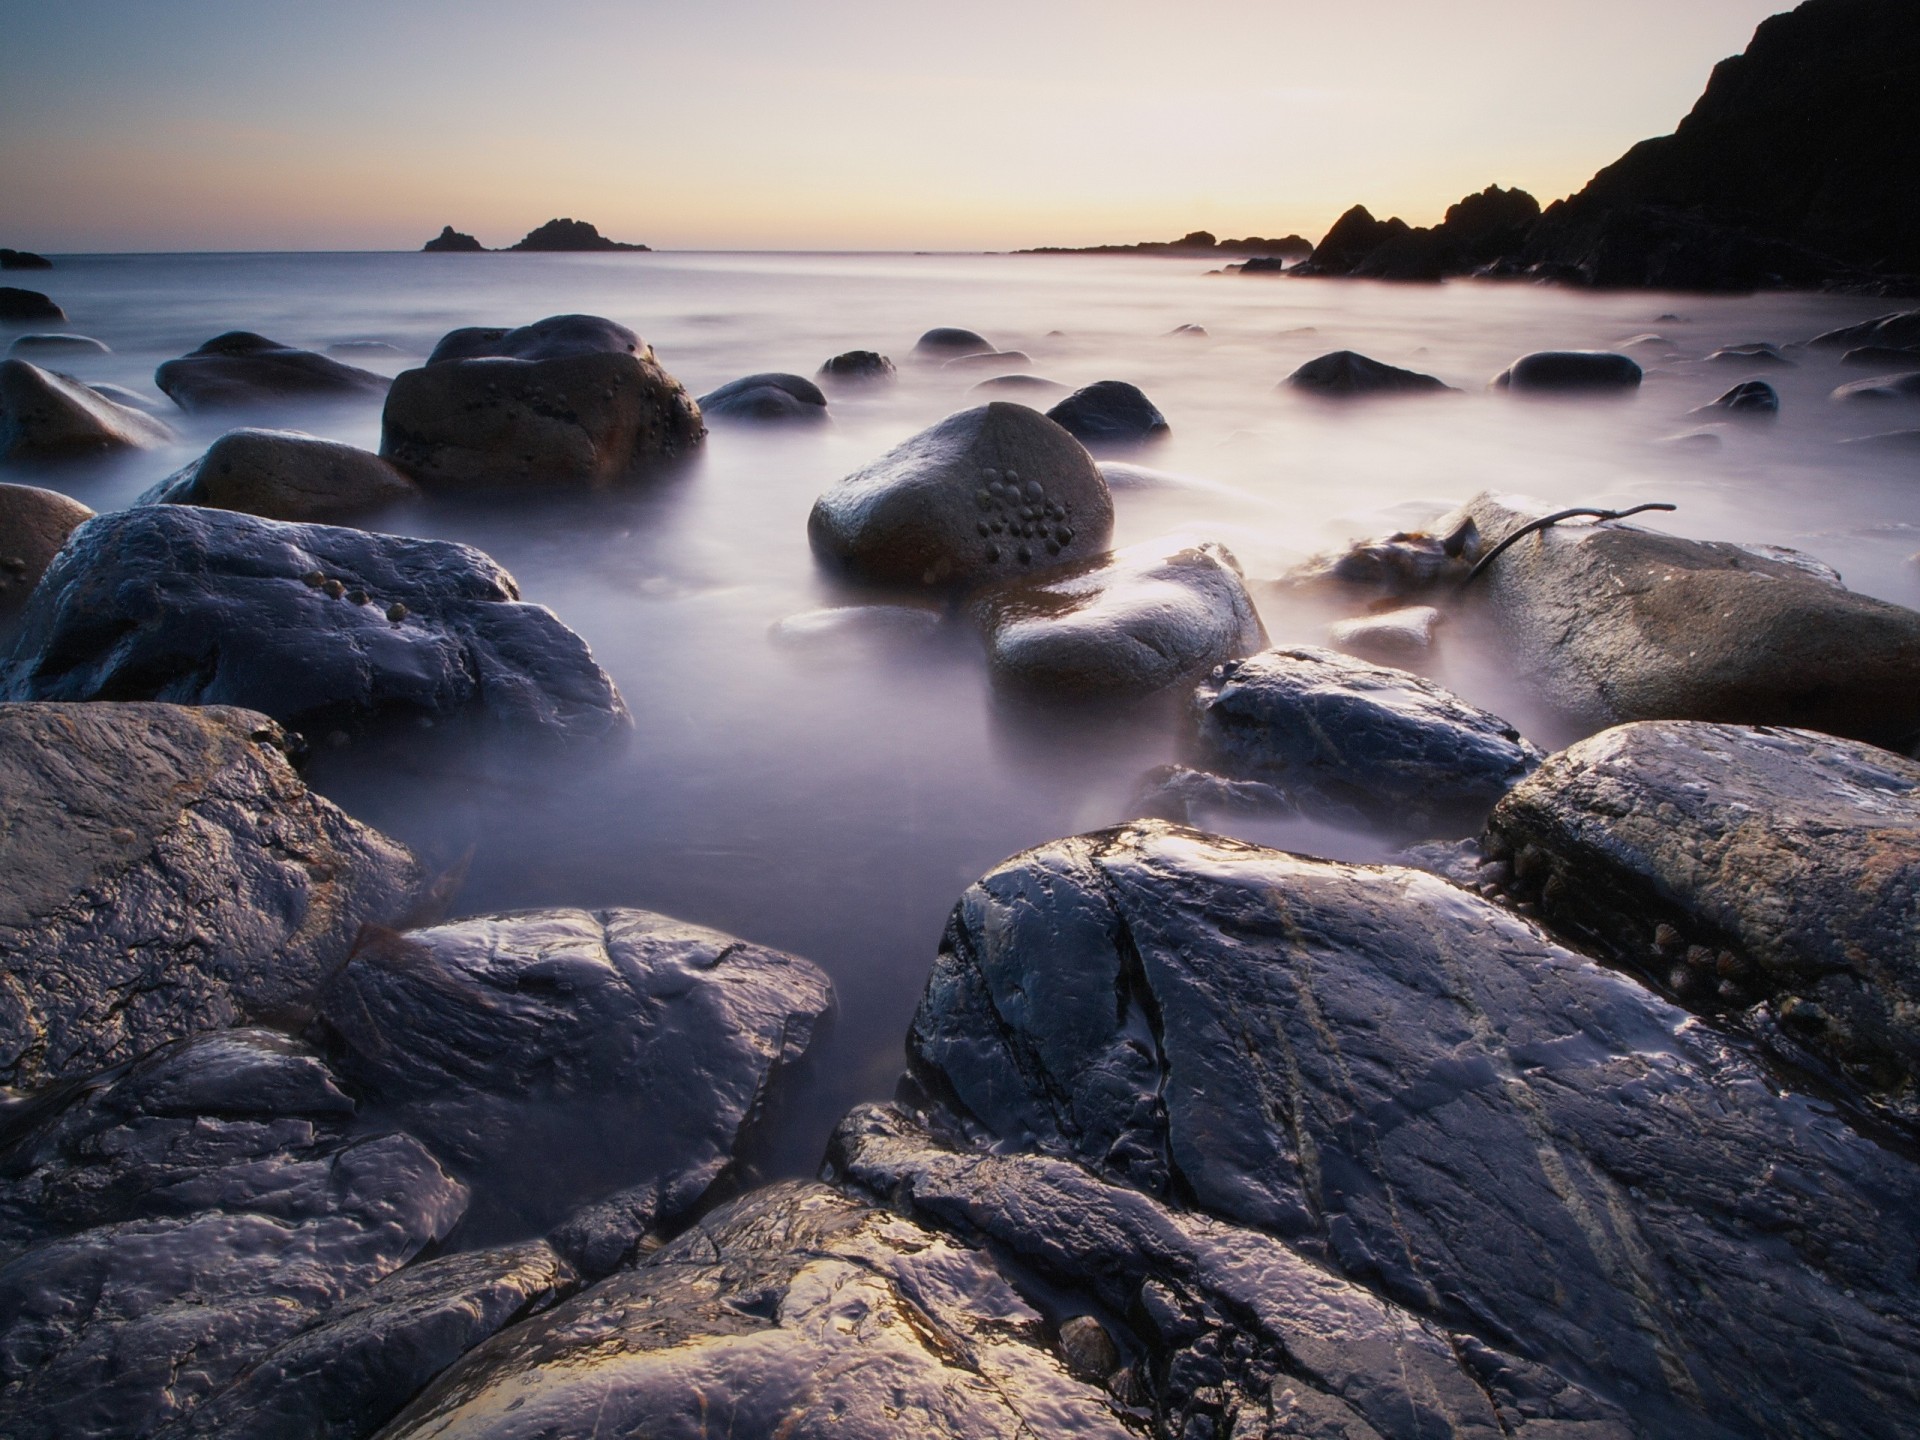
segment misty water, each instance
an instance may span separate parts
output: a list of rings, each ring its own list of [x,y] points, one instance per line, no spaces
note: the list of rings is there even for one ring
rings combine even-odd
[[[778,1164],[811,1169],[829,1123],[853,1101],[891,1092],[910,1016],[955,898],[988,867],[1022,847],[1124,819],[1142,772],[1179,755],[1178,709],[1039,711],[996,704],[977,639],[962,624],[915,650],[778,646],[768,628],[793,613],[875,598],[822,573],[807,548],[805,516],[823,487],[956,408],[987,373],[912,363],[913,339],[932,325],[963,325],[1033,357],[1027,370],[1073,387],[1108,377],[1140,384],[1171,422],[1172,438],[1140,459],[1180,482],[1116,493],[1117,545],[1171,534],[1224,541],[1242,563],[1273,641],[1322,643],[1329,613],[1294,607],[1264,583],[1311,553],[1422,522],[1483,488],[1519,491],[1555,505],[1677,504],[1657,526],[1689,536],[1795,546],[1836,566],[1855,590],[1920,607],[1920,455],[1841,441],[1920,425],[1920,406],[1836,404],[1831,389],[1875,372],[1843,368],[1837,351],[1793,351],[1790,366],[1705,359],[1726,344],[1796,341],[1891,308],[1882,301],[1796,295],[1737,298],[1588,293],[1491,283],[1403,286],[1214,274],[1192,260],[1081,257],[703,254],[594,256],[325,255],[68,257],[43,278],[79,331],[114,347],[59,368],[154,395],[153,367],[231,328],[306,347],[377,341],[342,358],[389,374],[418,363],[447,329],[593,312],[634,327],[695,395],[756,370],[812,373],[829,355],[860,347],[895,357],[898,383],[834,396],[830,426],[714,429],[703,455],[681,474],[616,494],[431,505],[380,517],[376,528],[461,540],[484,549],[588,641],[632,709],[636,734],[619,754],[558,767],[530,757],[362,756],[317,745],[308,778],[359,818],[409,842],[437,866],[473,856],[454,914],[549,905],[644,906],[811,957],[838,986],[840,1018]],[[169,418],[183,438],[174,450],[95,467],[6,471],[4,479],[54,486],[101,510],[124,505],[235,423],[275,423],[377,448],[380,412],[372,407]],[[1636,396],[1609,401],[1529,402],[1484,387],[1514,356],[1540,348],[1609,348],[1651,331],[1671,343],[1633,351],[1649,373]],[[1342,347],[1441,377],[1462,393],[1329,406],[1274,389],[1301,362]],[[1530,703],[1519,677],[1443,628],[1431,673],[1553,748],[1579,730]],[[1340,858],[1381,859],[1393,844],[1379,837],[1278,822],[1244,828],[1247,837]],[[1745,378],[1766,378],[1783,396],[1779,421],[1715,426],[1688,414]]]

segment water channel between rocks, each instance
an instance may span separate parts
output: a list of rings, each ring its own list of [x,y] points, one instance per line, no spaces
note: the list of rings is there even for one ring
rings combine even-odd
[[[58,289],[68,326],[114,347],[59,368],[151,393],[154,366],[232,328],[315,349],[353,340],[385,343],[341,358],[389,374],[419,363],[445,330],[585,311],[632,326],[695,395],[757,370],[811,374],[830,354],[875,348],[900,364],[898,383],[834,397],[828,427],[715,427],[702,457],[680,475],[616,495],[428,506],[379,518],[377,528],[463,540],[490,553],[589,643],[634,712],[634,741],[614,758],[556,770],[532,758],[453,764],[422,742],[420,764],[319,747],[307,773],[315,786],[441,866],[472,852],[455,914],[547,905],[648,907],[812,958],[834,978],[840,1017],[775,1168],[806,1174],[847,1105],[891,1091],[905,1030],[954,899],[989,866],[1026,846],[1124,819],[1140,775],[1179,752],[1177,711],[1017,713],[995,704],[978,644],[962,628],[908,652],[779,647],[768,627],[797,611],[870,599],[820,572],[806,541],[806,512],[823,487],[949,412],[982,402],[967,389],[985,375],[912,362],[913,338],[934,325],[962,325],[1033,358],[1027,370],[1073,387],[1109,377],[1139,384],[1171,422],[1173,437],[1140,459],[1183,483],[1116,492],[1117,545],[1175,533],[1224,541],[1242,563],[1275,643],[1324,643],[1326,614],[1290,608],[1259,582],[1340,541],[1417,524],[1482,488],[1519,490],[1557,506],[1676,503],[1658,525],[1686,536],[1796,546],[1836,566],[1854,590],[1920,607],[1920,457],[1842,441],[1920,425],[1920,405],[1845,406],[1827,398],[1834,386],[1868,375],[1819,350],[1763,366],[1705,358],[1724,344],[1796,341],[1886,310],[1886,302],[1803,295],[1738,298],[1588,293],[1481,282],[1415,287],[1206,274],[1198,262],[1095,257],[707,254],[593,256],[321,254],[61,257]],[[239,417],[171,415],[179,446],[96,468],[6,471],[0,479],[59,487],[99,510],[116,508],[198,453],[230,423],[277,423],[376,449],[378,406]],[[1610,348],[1651,332],[1671,345],[1636,348],[1647,382],[1626,400],[1530,403],[1483,387],[1515,355],[1541,348]],[[1333,406],[1274,391],[1304,361],[1343,347],[1439,377],[1463,392]],[[1578,733],[1530,704],[1517,678],[1443,629],[1431,674],[1554,749]],[[1246,838],[1343,859],[1382,859],[1388,841],[1302,824],[1261,823]],[[1746,378],[1766,378],[1783,399],[1778,422],[1712,426],[1688,413]]]

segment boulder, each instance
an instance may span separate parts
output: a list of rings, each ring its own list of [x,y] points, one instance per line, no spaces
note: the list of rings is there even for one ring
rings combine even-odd
[[[890,380],[896,377],[896,368],[889,358],[876,352],[867,350],[855,350],[836,355],[823,363],[815,377],[824,384],[854,386]]]
[[[849,1440],[950,1440],[1043,1435],[1129,1440],[1138,1433],[1110,1395],[1072,1377],[1050,1346],[1047,1320],[1007,1282],[989,1256],[893,1213],[814,1184],[789,1181],[736,1200],[645,1260],[479,1346],[380,1432],[384,1440],[506,1440],[510,1437],[586,1440],[596,1436],[728,1436],[738,1440],[831,1435]]]
[[[1010,397],[1017,401],[1028,397],[1037,405],[1056,396],[1061,396],[1070,392],[1067,385],[1039,376],[1027,374],[1008,374],[989,378],[972,385],[967,393],[989,399]]]
[[[1318,396],[1341,398],[1374,394],[1428,393],[1453,389],[1435,377],[1387,365],[1351,351],[1340,351],[1324,355],[1301,366],[1282,382],[1283,386]]]
[[[1920,1402],[1920,1308],[1906,1279],[1920,1256],[1920,1165],[1852,1130],[1825,1106],[1779,1088],[1748,1054],[1629,978],[1551,943],[1527,921],[1433,876],[1394,867],[1357,867],[1298,857],[1151,822],[1043,846],[998,866],[961,897],[909,1036],[913,1082],[988,1146],[1068,1159],[1110,1181],[1277,1239],[1467,1342],[1461,1360],[1501,1347],[1620,1408],[1639,1434],[1714,1437],[1829,1431],[1895,1437]],[[1019,1226],[1043,1232],[1063,1211],[1042,1203]]]
[[[403,474],[374,454],[300,432],[244,428],[223,434],[201,457],[143,494],[136,504],[173,503],[219,508],[284,521],[325,523],[352,519],[418,497],[418,490]]]
[[[1905,750],[1920,740],[1920,613],[1839,587],[1830,571],[1809,569],[1803,556],[1755,547],[1683,539],[1619,523],[1595,524],[1572,521],[1529,534],[1501,554],[1473,584],[1507,653],[1506,664],[1548,702],[1595,728],[1635,719],[1686,719],[1802,726]],[[1441,525],[1471,522],[1488,550],[1536,517],[1532,502],[1483,494]]]
[[[0,705],[0,773],[11,819],[0,831],[0,854],[8,880],[0,901],[0,1085],[25,1086],[87,1074],[184,1035],[271,1016],[304,1003],[343,961],[363,923],[398,923],[413,907],[422,875],[404,847],[355,822],[300,783],[283,752],[289,741],[266,717],[231,708],[95,702]]]
[[[44,321],[64,322],[67,318],[64,311],[47,296],[39,292],[13,287],[0,287],[0,323],[30,323]]]
[[[1507,721],[1469,704],[1422,677],[1313,647],[1275,648],[1224,665],[1198,687],[1193,699],[1195,764],[1231,780],[1263,783],[1285,793],[1302,812],[1337,821],[1360,822],[1422,837],[1476,830],[1496,801],[1538,764],[1542,756]]]
[[[53,269],[52,262],[45,257],[36,253],[0,247],[0,270],[19,269]]]
[[[581,640],[545,608],[520,602],[515,581],[487,556],[465,545],[315,525],[294,525],[196,506],[151,505],[97,517],[76,532],[29,599],[12,654],[0,664],[0,698],[18,700],[146,699],[245,706],[318,736],[425,722],[511,733],[553,746],[623,737],[631,723],[620,696]]]
[[[1138,387],[1125,382],[1105,380],[1080,388],[1048,410],[1046,415],[1092,450],[1128,449],[1163,439],[1171,432],[1165,418]]]
[[[1643,373],[1639,365],[1626,356],[1610,352],[1586,351],[1535,352],[1517,360],[1491,382],[1494,386],[1520,393],[1584,393],[1615,392],[1638,389]]]
[[[923,333],[915,344],[913,354],[922,358],[941,359],[958,355],[970,354],[995,350],[993,344],[974,331],[953,327],[937,327]]]
[[[1779,394],[1770,383],[1760,380],[1749,380],[1739,383],[1705,406],[1698,407],[1689,413],[1700,415],[1727,413],[1738,415],[1773,417],[1778,415],[1780,408]]]
[[[19,335],[8,348],[9,355],[30,357],[87,356],[111,353],[110,347],[97,339],[75,334],[53,333]]]
[[[337,1071],[386,1118],[425,1140],[473,1188],[473,1208],[462,1234],[470,1241],[491,1242],[559,1228],[557,1243],[588,1274],[607,1274],[655,1229],[682,1223],[716,1185],[745,1167],[757,1127],[778,1105],[832,1006],[826,975],[804,960],[642,910],[545,910],[476,918],[364,942],[322,994],[318,1013]]]
[[[0,360],[0,460],[13,462],[69,459],[119,450],[152,449],[167,443],[174,437],[166,425],[143,412],[117,403],[76,381],[15,358]]]
[[[1281,584],[1291,589],[1328,590],[1345,595],[1362,592],[1390,598],[1421,594],[1465,582],[1483,547],[1479,533],[1470,516],[1441,517],[1431,529],[1394,532],[1386,536],[1357,542],[1345,550],[1316,555],[1284,575]]]
[[[1825,332],[1806,342],[1811,347],[1847,350],[1870,346],[1906,349],[1920,346],[1920,309],[1891,313],[1871,320]]]
[[[1329,641],[1333,648],[1368,659],[1410,659],[1426,656],[1433,648],[1434,632],[1444,619],[1441,612],[1433,606],[1408,606],[1335,622],[1328,629]]]
[[[287,346],[252,332],[234,331],[215,337],[187,355],[163,363],[155,372],[155,384],[187,412],[200,412],[224,409],[274,407],[297,403],[370,401],[384,396],[390,383],[386,377],[351,366],[318,353]]]
[[[382,456],[429,489],[477,490],[581,486],[601,488],[640,478],[690,454],[706,435],[698,406],[634,332],[597,316],[557,316],[514,330],[474,327],[453,331],[440,342],[424,367],[404,372],[393,383],[383,416]]]
[[[1023,405],[995,402],[949,416],[828,489],[815,503],[809,517],[809,535],[815,554],[864,580],[903,585],[963,585],[1072,564],[1104,553],[1113,528],[1112,498],[1086,450],[1058,425]]]
[[[91,509],[57,492],[36,487],[0,483],[0,629],[6,628],[22,608],[44,571],[75,527],[95,514]]]
[[[698,399],[700,412],[709,420],[780,421],[824,421],[827,417],[827,399],[817,385],[801,376],[770,372],[747,376],[728,383]]]
[[[1265,634],[1234,557],[1218,544],[1186,545],[1162,540],[1136,545],[1075,568],[1029,580],[1010,580],[981,594],[971,609],[986,638],[990,669],[996,682],[1013,690],[1065,698],[1138,698],[1188,684],[1217,665],[1265,645]]]
[[[1834,389],[1831,398],[1836,401],[1878,403],[1890,401],[1911,403],[1920,400],[1920,371],[1910,373],[1881,376],[1848,383]]]
[[[422,247],[422,252],[437,253],[480,253],[485,249],[473,235],[455,231],[451,225],[446,225],[438,236],[426,242]]]
[[[1912,370],[1920,366],[1920,347],[1864,346],[1846,351],[1840,359],[1843,365],[1877,369],[1883,372],[1898,370]]]
[[[1785,355],[1779,346],[1766,342],[1753,342],[1726,346],[1713,351],[1706,357],[1707,361],[1735,364],[1751,368],[1757,366],[1790,366],[1795,363]]]
[[[1877,1102],[1910,1121],[1920,1120],[1920,766],[1871,746],[1810,732],[1681,722],[1641,722],[1605,731],[1554,756],[1497,806],[1489,825],[1490,843],[1516,858],[1517,886],[1551,924],[1598,952],[1646,972],[1692,1008],[1736,1012],[1760,1005],[1769,1030],[1809,1049]]]

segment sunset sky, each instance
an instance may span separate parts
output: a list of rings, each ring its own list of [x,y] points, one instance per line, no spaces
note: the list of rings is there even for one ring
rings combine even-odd
[[[1319,234],[1351,202],[1430,224],[1454,198],[1492,182],[1522,185],[1545,201],[1571,192],[1635,140],[1673,129],[1718,59],[1738,51],[1780,0],[1026,0],[811,0],[137,0],[0,0],[0,244],[54,251],[415,248],[447,222],[500,246],[556,214],[591,219],[607,234],[669,248],[1003,248],[1171,237],[1196,226],[1231,235]]]

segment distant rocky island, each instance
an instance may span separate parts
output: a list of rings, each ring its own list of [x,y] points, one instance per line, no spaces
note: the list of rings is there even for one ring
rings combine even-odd
[[[1014,252],[1020,254],[1148,254],[1264,257],[1280,259],[1306,257],[1314,250],[1314,243],[1297,234],[1278,238],[1253,237],[1219,240],[1206,230],[1195,230],[1177,240],[1162,242],[1143,242],[1082,247],[1040,247]]]
[[[650,251],[651,247],[644,244],[618,242],[601,235],[594,224],[569,218],[555,218],[537,227],[506,250],[516,252],[563,252]],[[487,249],[472,235],[457,231],[449,225],[444,227],[440,235],[426,242],[421,251],[435,253],[484,253]]]

